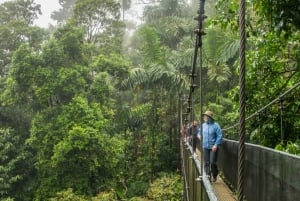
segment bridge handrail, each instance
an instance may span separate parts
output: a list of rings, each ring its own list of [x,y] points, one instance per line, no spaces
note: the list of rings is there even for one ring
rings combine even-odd
[[[260,113],[273,104],[279,100],[283,97],[288,94],[293,90],[299,86],[300,86],[300,82],[297,83],[291,88],[286,91],[282,94],[280,95],[269,103],[249,116],[246,118],[244,119],[247,120],[248,120],[252,118]],[[234,125],[227,128],[222,129],[222,131],[225,131],[236,127],[240,124],[238,123],[234,124]]]
[[[247,200],[250,201],[281,201],[285,200],[286,201],[299,200],[300,190],[300,182],[299,178],[300,174],[299,170],[300,166],[300,156],[273,149],[260,145],[249,143],[245,143],[246,149],[245,166],[247,167],[247,171],[245,171],[244,180],[248,187],[244,192]],[[218,167],[226,181],[236,190],[238,187],[238,163],[239,141],[235,140],[224,139],[222,146],[220,147],[220,151],[218,157]]]

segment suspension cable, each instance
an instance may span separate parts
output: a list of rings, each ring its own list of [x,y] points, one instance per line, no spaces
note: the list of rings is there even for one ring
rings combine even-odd
[[[198,23],[196,29],[195,28],[194,32],[196,35],[195,43],[194,48],[195,46],[192,62],[192,67],[190,75],[190,87],[188,97],[188,101],[187,114],[190,114],[190,121],[193,122],[195,117],[194,116],[194,102],[193,94],[195,91],[196,86],[197,88],[196,79],[196,70],[198,51],[200,48],[200,67],[199,74],[200,80],[199,78],[200,98],[200,105],[201,111],[200,111],[202,114],[202,79],[201,81],[202,73],[201,75],[202,67],[202,36],[206,34],[203,29],[203,21],[206,17],[204,14],[204,8],[205,0],[200,0],[199,3],[199,8],[197,12],[198,16],[194,18]],[[192,143],[194,143],[193,140]]]
[[[202,39],[200,36],[200,44],[201,42],[199,55],[200,59],[199,76],[199,99],[200,111],[200,115],[202,115],[203,111],[203,77],[202,73],[203,65],[203,50]],[[206,18],[204,8],[205,4],[205,0],[201,0],[200,2],[199,13],[200,17],[199,22],[200,23],[199,28],[200,26],[202,31],[201,33],[205,34],[204,30],[203,21]],[[204,163],[203,154],[201,154],[201,175],[203,175]],[[202,125],[202,120],[201,117],[199,122],[200,124],[200,132],[202,133],[203,130]]]
[[[245,159],[245,71],[246,67],[245,48],[246,41],[245,18],[245,0],[240,0],[239,15],[239,22],[240,44],[240,48],[239,52],[240,60],[240,71],[239,80],[240,84],[239,101],[240,109],[239,111],[240,115],[239,122],[239,137],[240,135],[239,142],[238,165],[238,201],[243,201],[244,199],[244,171],[245,163],[244,165]]]
[[[194,121],[194,105],[193,94],[195,91],[196,86],[197,88],[196,79],[196,72],[197,58],[199,52],[200,59],[199,79],[200,97],[200,111],[202,115],[202,36],[206,34],[205,33],[203,29],[203,21],[206,17],[204,14],[204,10],[205,0],[199,0],[199,8],[197,12],[198,16],[193,19],[197,20],[197,26],[194,32],[196,36],[194,47],[194,54],[192,60],[192,67],[190,75],[190,86],[189,90],[188,99],[187,98],[188,103],[187,110],[185,114],[190,116],[190,122],[195,122]],[[203,158],[201,153],[201,164],[203,164]],[[201,167],[201,175],[203,175],[203,167]],[[192,136],[192,144],[194,144],[193,139],[194,141],[194,136]],[[187,196],[187,199],[189,199],[189,196]],[[198,53],[198,49],[200,49],[200,50]],[[193,123],[192,124],[193,127]]]
[[[266,109],[278,101],[279,101],[285,96],[295,89],[300,86],[300,82],[297,83],[292,87],[280,95],[264,106],[246,118],[244,119],[247,120],[248,120],[258,115]],[[240,124],[238,123],[234,124],[234,125],[227,128],[221,129],[224,131],[226,131],[236,127]]]

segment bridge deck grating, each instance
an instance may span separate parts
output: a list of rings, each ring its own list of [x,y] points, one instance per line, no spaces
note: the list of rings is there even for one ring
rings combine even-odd
[[[234,194],[225,183],[220,176],[218,176],[217,181],[212,183],[212,186],[215,192],[216,196],[218,199],[218,201],[236,201]]]
[[[219,201],[235,201],[237,200],[235,195],[234,194],[223,180],[220,176],[218,176],[217,181],[211,183],[213,189],[218,200]],[[196,151],[198,160],[201,160],[201,150],[200,152],[198,148]]]

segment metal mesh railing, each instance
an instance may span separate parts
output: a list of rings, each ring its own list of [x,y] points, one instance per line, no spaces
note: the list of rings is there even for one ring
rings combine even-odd
[[[191,146],[182,140],[181,143],[181,150],[182,162],[183,172],[185,187],[185,193],[184,200],[187,201],[217,201],[217,199],[214,193],[210,184],[210,182],[206,177],[202,177],[201,172],[201,164],[200,160],[195,157],[193,157],[193,151]]]
[[[247,201],[290,201],[299,200],[300,192],[300,157],[298,156],[278,151],[261,146],[246,143],[244,183],[244,193]],[[224,140],[219,153],[219,167],[224,177],[233,188],[237,190],[237,181],[238,173],[237,169],[238,157],[238,141]]]

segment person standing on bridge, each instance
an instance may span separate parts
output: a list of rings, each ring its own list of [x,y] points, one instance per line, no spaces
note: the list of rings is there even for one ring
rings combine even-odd
[[[204,163],[204,168],[206,175],[208,175],[211,181],[215,182],[217,180],[218,172],[217,162],[218,156],[219,146],[221,145],[223,138],[222,131],[218,123],[214,120],[213,116],[213,112],[209,111],[206,111],[206,112],[202,114],[204,122],[199,130],[198,136],[200,140],[202,140],[203,155]]]
[[[197,145],[198,137],[199,130],[198,121],[194,120],[191,124],[188,130],[188,131],[190,138],[190,144],[192,147],[194,156],[196,156],[196,149]]]

